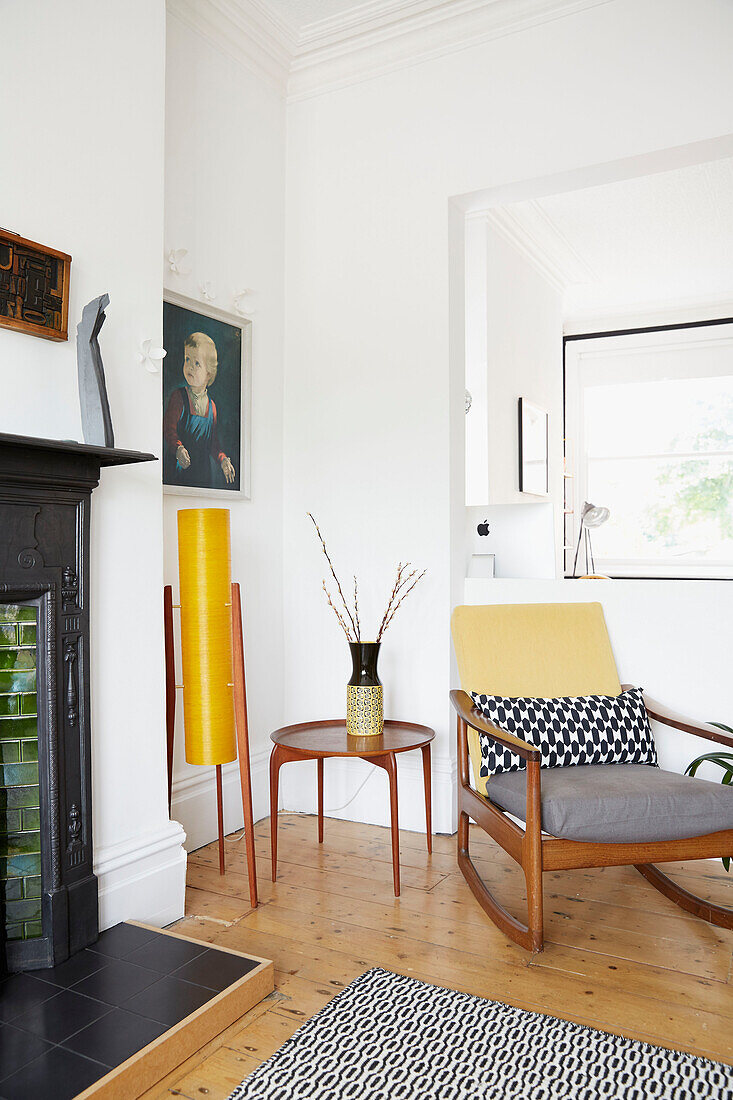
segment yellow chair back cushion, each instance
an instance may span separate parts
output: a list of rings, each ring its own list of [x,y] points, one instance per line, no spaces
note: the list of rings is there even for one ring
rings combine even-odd
[[[453,640],[462,690],[509,697],[551,698],[597,694],[619,695],[621,688],[601,604],[597,603],[541,604],[459,606],[454,609],[451,622]],[[469,747],[475,782],[480,793],[486,794],[486,779],[480,779],[480,748],[477,734],[469,728]]]

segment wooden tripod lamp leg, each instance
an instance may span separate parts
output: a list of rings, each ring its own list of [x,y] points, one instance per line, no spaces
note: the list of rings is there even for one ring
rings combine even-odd
[[[225,865],[224,835],[223,808],[222,769],[221,765],[216,765],[216,783],[217,805],[218,831],[219,855],[219,869],[220,875],[224,875],[226,870]]]
[[[240,776],[241,781],[250,901],[253,908],[257,907],[258,903],[251,780],[245,677],[240,586],[235,581],[232,585],[232,619],[234,682],[234,697]]]
[[[164,627],[165,661],[166,709],[167,754],[168,809],[170,817],[171,810],[173,758],[176,701],[175,670],[172,589],[171,585],[165,585],[164,590]]]

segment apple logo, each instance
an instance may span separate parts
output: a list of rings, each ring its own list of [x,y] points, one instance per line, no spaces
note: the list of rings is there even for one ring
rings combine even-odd
[[[487,536],[490,532],[490,525],[488,521],[482,521],[477,526],[477,532],[479,536]]]

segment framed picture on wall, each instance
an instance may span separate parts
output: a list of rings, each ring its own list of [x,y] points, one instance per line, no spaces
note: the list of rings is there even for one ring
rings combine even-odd
[[[167,353],[163,363],[163,410],[162,471],[164,491],[183,495],[250,498],[251,378],[251,321],[167,291],[163,306],[163,344]]]
[[[545,496],[549,494],[548,425],[548,413],[536,405],[520,397],[518,402],[519,436],[519,490],[528,494]]]

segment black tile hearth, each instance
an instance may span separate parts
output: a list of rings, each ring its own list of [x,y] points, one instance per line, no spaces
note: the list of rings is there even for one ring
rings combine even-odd
[[[27,1012],[13,1020],[14,1026],[35,1035],[52,1043],[59,1043],[109,1012],[110,1006],[70,990],[59,990],[53,997],[35,1006]]]
[[[126,923],[121,923],[99,934],[98,940],[88,950],[118,959],[124,958],[134,951],[150,941],[159,937],[157,933],[149,929]]]
[[[108,1067],[55,1045],[24,1067],[0,1082],[0,1094],[4,1100],[64,1100],[70,1100],[108,1072]]]
[[[0,1100],[69,1100],[122,1064],[168,1032],[258,965],[257,961],[193,941],[130,924],[120,924],[102,934],[98,942],[55,967],[10,976],[0,982]]]
[[[258,965],[256,960],[244,958],[207,947],[197,958],[175,971],[175,977],[204,986],[218,992],[238,980]]]
[[[213,998],[213,993],[211,989],[166,975],[154,984],[133,997],[123,1005],[126,1009],[171,1027]]]
[[[98,1020],[71,1037],[62,1044],[64,1048],[101,1061],[112,1069],[160,1036],[166,1029],[166,1025],[151,1020],[122,1009],[113,1009]]]
[[[131,997],[159,979],[159,973],[136,965],[125,959],[110,958],[102,968],[74,985],[74,991],[103,1002],[111,1006],[119,1006]]]
[[[34,976],[43,981],[61,988],[69,988],[106,965],[109,959],[103,955],[84,949],[73,956],[65,962],[53,967],[34,972]]]
[[[38,1004],[56,995],[57,989],[27,974],[18,974],[9,977],[0,984],[0,1021],[9,1022]]]
[[[163,974],[167,974],[177,970],[182,966],[195,959],[207,950],[206,945],[190,942],[172,937],[163,937],[159,936],[136,950],[127,956],[127,961],[145,967]]]
[[[0,1024],[0,1078],[11,1075],[52,1047],[51,1044],[27,1032],[19,1030],[12,1025]]]

